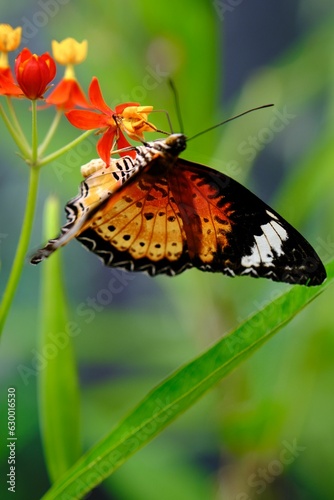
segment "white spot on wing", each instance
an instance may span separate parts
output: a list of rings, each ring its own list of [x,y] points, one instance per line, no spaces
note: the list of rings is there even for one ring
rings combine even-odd
[[[272,220],[271,225],[273,228],[283,241],[287,240],[288,238],[288,234],[286,230],[278,223]]]
[[[242,257],[241,264],[244,267],[257,267],[262,264],[266,266],[272,265],[274,258],[283,254],[283,242],[288,239],[288,233],[280,224],[273,220],[261,227],[263,234],[259,236],[254,236],[255,242],[250,254]],[[267,211],[268,214],[273,215],[269,212]]]
[[[265,263],[269,263],[273,260],[273,255],[270,243],[268,242],[270,241],[267,234],[265,230],[265,226],[262,226],[263,231],[264,229],[264,233],[260,236],[255,236],[255,239],[258,250],[258,252],[260,256],[259,262]]]
[[[277,216],[268,210],[266,210],[266,213],[272,218],[276,220],[278,220]]]
[[[244,267],[254,267],[259,265],[261,261],[261,257],[257,246],[256,243],[251,249],[251,254],[249,255],[243,256],[241,260],[241,265]]]

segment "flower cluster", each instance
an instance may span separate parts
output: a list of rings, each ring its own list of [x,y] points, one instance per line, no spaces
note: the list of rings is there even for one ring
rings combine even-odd
[[[124,135],[123,130],[132,139],[139,140],[143,140],[143,132],[156,130],[155,126],[147,121],[148,113],[152,112],[153,106],[141,106],[137,103],[125,103],[116,106],[114,110],[107,106],[102,95],[98,80],[95,76],[90,84],[89,91],[90,107],[96,110],[73,110],[66,112],[66,116],[72,125],[78,128],[87,130],[92,129],[99,129],[103,134],[102,138],[97,142],[97,150],[100,157],[104,160],[109,165],[110,153],[116,143],[119,150],[131,146]],[[133,150],[123,154],[134,154]]]
[[[148,114],[153,110],[153,106],[142,106],[138,103],[132,102],[117,105],[113,111],[105,102],[102,95],[98,79],[93,77],[88,91],[89,101],[75,76],[74,66],[84,61],[87,54],[87,41],[78,42],[72,38],[68,38],[60,42],[52,41],[52,47],[53,57],[47,52],[41,55],[32,54],[28,48],[23,48],[15,60],[14,70],[13,74],[8,61],[8,52],[16,50],[20,44],[21,38],[21,28],[13,28],[6,24],[0,24],[0,95],[18,98],[26,98],[32,101],[44,99],[47,106],[54,106],[58,112],[63,113],[72,125],[80,129],[89,130],[96,129],[102,136],[97,143],[97,151],[102,160],[109,166],[112,151],[132,147],[127,137],[134,140],[144,141],[144,131],[157,131],[156,127],[148,121]],[[52,87],[52,82],[56,75],[56,63],[65,66],[64,76],[45,98],[44,94]],[[135,155],[134,150],[119,151],[120,155]]]

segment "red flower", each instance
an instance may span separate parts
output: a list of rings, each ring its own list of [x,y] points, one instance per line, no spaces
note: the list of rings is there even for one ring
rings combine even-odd
[[[66,116],[72,125],[78,128],[86,130],[95,129],[99,129],[104,134],[97,144],[97,151],[102,160],[108,165],[110,164],[110,153],[116,142],[118,149],[125,148],[131,146],[123,134],[122,130],[126,131],[130,137],[138,140],[142,138],[142,131],[147,130],[155,131],[157,129],[153,125],[146,123],[147,113],[153,110],[151,106],[143,108],[138,107],[138,103],[125,103],[115,107],[115,111],[108,107],[103,98],[97,78],[94,76],[89,88],[89,96],[92,106],[97,112],[86,110],[73,110],[66,113]],[[132,110],[131,117],[122,114],[130,106]],[[121,156],[129,155],[133,157],[136,155],[134,151],[120,153]],[[133,130],[134,115],[136,119],[136,128],[135,133]],[[137,113],[139,109],[146,112]],[[140,126],[137,125],[140,121]]]
[[[15,64],[15,71],[18,84],[27,98],[33,100],[43,97],[43,95],[47,89],[49,84],[55,76],[56,72],[56,66],[54,61],[48,53],[45,53],[40,56],[33,54],[26,48],[24,48],[17,58]]]
[[[63,78],[46,99],[47,104],[55,105],[58,109],[69,110],[77,106],[86,108],[90,106],[86,99],[86,98],[81,87],[75,78]]]
[[[11,71],[9,67],[3,68],[0,67],[0,95],[5,95],[15,97],[23,96],[24,95],[21,90],[15,82]]]

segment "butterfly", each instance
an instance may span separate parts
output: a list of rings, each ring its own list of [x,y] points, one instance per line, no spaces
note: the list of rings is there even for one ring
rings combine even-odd
[[[112,161],[108,168],[101,160],[95,160],[83,168],[85,179],[81,184],[80,194],[66,204],[67,220],[58,238],[51,240],[30,259],[33,264],[37,264],[74,237],[103,260],[106,266],[122,268],[131,271],[144,271],[153,276],[163,274],[174,276],[192,267],[204,271],[219,272],[231,276],[246,276],[270,278],[275,281],[311,286],[320,284],[326,279],[326,271],[316,252],[303,236],[277,213],[246,188],[231,178],[208,167],[179,158],[179,154],[186,148],[186,136],[182,134],[171,134],[167,138],[145,143],[135,148],[136,155],[134,159],[127,156]]]

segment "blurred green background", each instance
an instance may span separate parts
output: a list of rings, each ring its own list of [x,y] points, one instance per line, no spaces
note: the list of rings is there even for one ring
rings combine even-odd
[[[334,255],[333,197],[334,177],[334,9],[331,1],[228,0],[143,1],[31,0],[0,5],[0,21],[23,27],[24,44],[35,53],[49,52],[52,39],[60,40],[68,36],[89,40],[88,60],[77,68],[77,76],[86,91],[93,74],[99,77],[105,99],[111,106],[129,99],[169,111],[175,132],[179,130],[173,99],[166,80],[171,75],[179,92],[185,133],[189,136],[236,113],[261,104],[274,103],[274,108],[254,113],[190,142],[184,157],[209,165],[224,172],[250,187],[303,233],[325,261]],[[333,292],[329,290],[205,398],[95,490],[88,498],[125,500],[276,499],[332,499],[334,495],[334,403],[332,393],[334,379]],[[98,301],[115,271],[104,268],[96,258],[74,241],[62,251],[69,315],[80,333],[73,339],[80,377],[82,442],[85,450],[97,441],[158,382],[289,287],[285,285],[248,278],[231,279],[192,270],[174,279],[163,277],[152,279],[140,274],[132,274],[107,306]],[[35,374],[22,378],[22,366],[35,370],[41,269],[26,265],[0,348],[1,400],[0,436],[5,432],[7,387],[16,386],[18,442],[17,499],[38,499],[49,486],[40,438]],[[22,222],[28,178],[27,168],[15,154],[15,147],[1,124],[0,231],[1,292],[6,282]],[[56,194],[63,205],[78,192],[80,166],[96,156],[94,138],[88,141],[43,170],[37,214],[30,248],[34,251],[42,241],[43,205],[48,194]],[[64,119],[52,147],[56,149],[78,134]],[[2,438],[0,453],[0,486],[6,499],[7,449]],[[41,136],[53,117],[52,110],[45,110],[40,117]],[[17,104],[26,126],[30,130],[27,102]],[[156,115],[153,120],[163,129],[169,128],[164,117]],[[99,308],[92,313],[91,300],[97,300]]]

